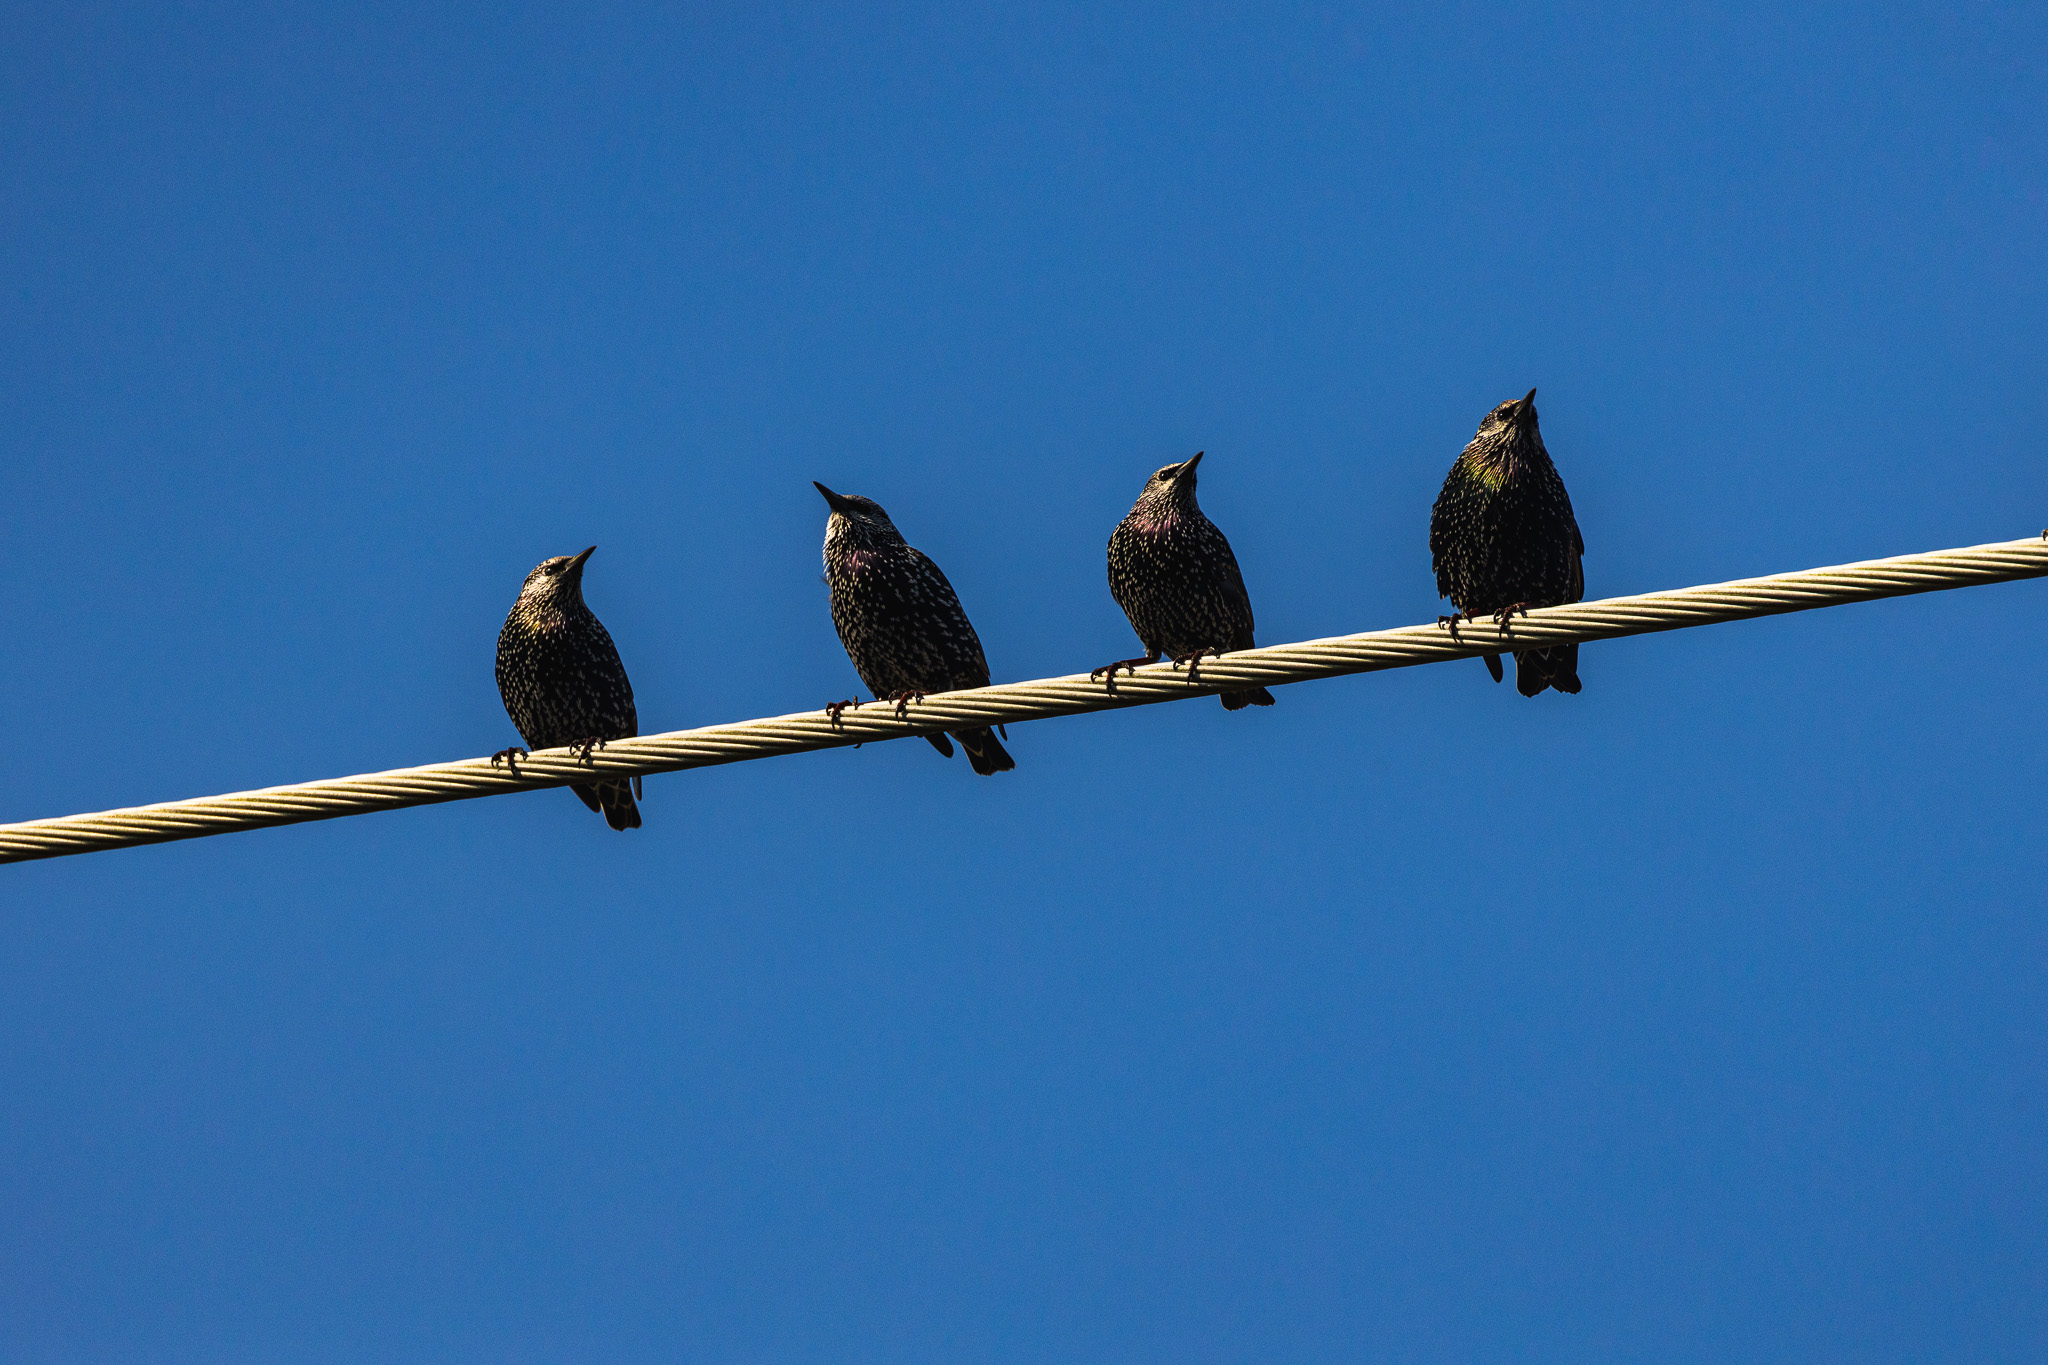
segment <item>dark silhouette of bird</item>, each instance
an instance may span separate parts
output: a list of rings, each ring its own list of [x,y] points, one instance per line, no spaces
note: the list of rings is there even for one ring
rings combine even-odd
[[[1136,503],[1110,537],[1107,553],[1110,592],[1124,611],[1147,654],[1092,670],[1091,677],[1106,673],[1112,690],[1118,667],[1129,671],[1167,655],[1176,665],[1187,663],[1194,678],[1202,656],[1254,647],[1254,617],[1247,590],[1227,537],[1202,512],[1195,497],[1201,451],[1185,462],[1166,465],[1152,475]],[[1273,705],[1276,699],[1263,687],[1221,693],[1225,709]]]
[[[1454,462],[1432,511],[1430,545],[1440,595],[1451,599],[1456,613],[1439,621],[1455,631],[1459,622],[1491,616],[1505,632],[1515,612],[1582,601],[1584,544],[1567,492],[1541,438],[1532,390],[1524,398],[1501,403],[1485,416],[1474,439]],[[1532,697],[1547,688],[1574,694],[1582,689],[1577,673],[1578,645],[1515,651],[1518,692]],[[1484,656],[1496,683],[1504,677],[1498,654]]]
[[[905,541],[881,506],[866,497],[841,495],[814,481],[830,508],[823,553],[834,624],[855,670],[878,701],[893,701],[903,715],[910,701],[931,693],[987,686],[990,680],[982,646],[950,583],[936,564]],[[967,753],[974,771],[985,776],[1016,767],[991,728],[978,727],[950,732]],[[947,758],[953,748],[944,732],[924,736]]]
[[[594,546],[577,555],[549,558],[531,571],[499,634],[495,676],[507,713],[530,749],[576,747],[585,757],[608,741],[637,736],[637,719],[631,685],[611,637],[583,600],[581,579]],[[570,789],[593,811],[602,811],[610,827],[619,831],[643,824],[635,800],[641,786],[638,777],[571,785]],[[514,747],[492,756],[514,766],[527,750]]]

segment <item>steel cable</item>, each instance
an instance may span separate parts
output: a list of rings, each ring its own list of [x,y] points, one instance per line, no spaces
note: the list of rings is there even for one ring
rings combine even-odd
[[[566,749],[538,751],[510,768],[483,758],[0,826],[0,862],[24,861],[564,785],[601,776],[647,775],[984,725],[1004,724],[1184,699],[1258,685],[1273,686],[1534,647],[1595,641],[1921,593],[2048,576],[2048,539],[2019,540],[1534,610],[1501,628],[1489,619],[1450,627],[1427,624],[1268,647],[1203,660],[1193,672],[1163,662],[1117,678],[1113,687],[1084,673],[930,696],[903,709],[879,702],[848,709],[836,720],[816,711],[620,740],[583,758]]]

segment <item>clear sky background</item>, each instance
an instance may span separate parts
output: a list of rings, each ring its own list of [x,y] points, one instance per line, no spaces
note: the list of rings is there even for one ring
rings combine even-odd
[[[1472,662],[1283,689],[1272,711],[1191,703],[1011,728],[1016,773],[984,780],[914,740],[649,780],[643,831],[619,836],[558,790],[0,870],[0,1354],[13,1361],[2023,1360],[2048,1355],[2047,586],[2033,582],[1588,647],[1582,696],[1522,700]],[[1203,449],[1202,503],[1235,543],[1268,643],[1433,619],[1429,504],[1486,409],[1531,387],[1584,529],[1592,597],[2034,534],[2048,523],[2048,11],[2039,6],[1335,7],[452,8],[411,6],[14,7],[0,39],[0,515],[7,560],[0,819],[28,818],[476,755],[514,741],[492,682],[495,633],[531,565],[595,542],[586,595],[620,644],[649,731],[811,708],[855,690],[819,580],[820,481],[877,498],[960,589],[999,681],[1086,669],[1134,643],[1104,584],[1103,543],[1154,467]]]

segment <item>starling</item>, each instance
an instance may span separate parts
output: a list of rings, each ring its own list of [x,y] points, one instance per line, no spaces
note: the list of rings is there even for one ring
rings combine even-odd
[[[865,496],[842,496],[814,481],[830,508],[823,553],[834,625],[857,673],[876,700],[896,701],[900,715],[910,700],[931,693],[987,686],[990,680],[981,644],[950,583],[936,564],[905,541],[883,509]],[[1012,770],[1016,764],[988,727],[950,732],[965,750],[977,775]],[[954,751],[945,733],[925,736],[948,759]]]
[[[1515,611],[1578,602],[1583,598],[1583,541],[1568,495],[1540,437],[1533,389],[1522,399],[1503,402],[1490,412],[1451,469],[1432,511],[1430,545],[1440,595],[1452,600],[1456,614],[1441,621],[1455,629],[1457,621],[1492,616],[1504,631]],[[1576,695],[1582,687],[1577,673],[1578,645],[1515,651],[1518,692],[1533,697],[1548,687]],[[1504,676],[1498,654],[1484,657],[1496,683]]]
[[[1111,593],[1124,611],[1148,655],[1096,668],[1090,677],[1106,672],[1113,688],[1116,670],[1152,663],[1164,653],[1177,663],[1189,663],[1192,678],[1202,656],[1254,647],[1254,617],[1242,575],[1226,537],[1200,510],[1196,496],[1198,454],[1187,461],[1164,466],[1150,477],[1139,499],[1110,537],[1106,556]],[[1225,709],[1273,705],[1275,700],[1264,686],[1220,694]]]
[[[507,713],[530,748],[578,747],[586,756],[607,741],[638,735],[632,688],[610,635],[582,599],[582,577],[594,546],[577,555],[549,558],[531,571],[500,633],[495,674]],[[616,831],[642,826],[635,799],[640,785],[638,777],[571,785],[570,789]],[[493,756],[515,764],[524,751],[515,747]]]

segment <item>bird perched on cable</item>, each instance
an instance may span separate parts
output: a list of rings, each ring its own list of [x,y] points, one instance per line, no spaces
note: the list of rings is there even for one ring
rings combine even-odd
[[[1193,678],[1202,656],[1254,647],[1254,615],[1239,566],[1225,535],[1202,512],[1195,497],[1200,451],[1192,459],[1162,467],[1151,476],[1138,500],[1110,537],[1107,554],[1109,586],[1148,654],[1093,670],[1091,677],[1106,673],[1112,690],[1118,667],[1131,671],[1166,654],[1177,664],[1188,663]],[[1263,687],[1221,693],[1225,709],[1273,705],[1276,699]]]
[[[582,578],[595,545],[576,555],[550,558],[531,571],[499,634],[495,677],[508,714],[529,748],[577,747],[587,756],[609,740],[637,736],[637,721],[632,688],[610,635],[582,598]],[[570,785],[570,789],[593,811],[602,811],[612,830],[638,828],[643,823],[635,801],[641,783],[636,777]],[[514,747],[493,756],[513,764],[527,751]]]
[[[834,625],[856,671],[877,700],[896,702],[899,714],[923,694],[987,686],[990,680],[982,646],[949,581],[934,562],[906,542],[881,506],[866,497],[841,495],[813,481],[830,508],[823,553]],[[950,732],[966,752],[977,775],[1013,770],[1015,763],[988,727]],[[953,748],[944,732],[925,736],[947,758]]]
[[[1433,509],[1429,541],[1440,595],[1451,599],[1456,614],[1440,621],[1455,630],[1459,621],[1491,616],[1505,632],[1514,613],[1530,608],[1582,601],[1584,543],[1567,492],[1541,438],[1532,389],[1524,398],[1501,403],[1485,416],[1475,437],[1453,464]],[[1550,687],[1573,695],[1582,689],[1577,673],[1578,645],[1515,651],[1518,692],[1531,697]],[[1496,683],[1504,676],[1498,654],[1484,657]]]

